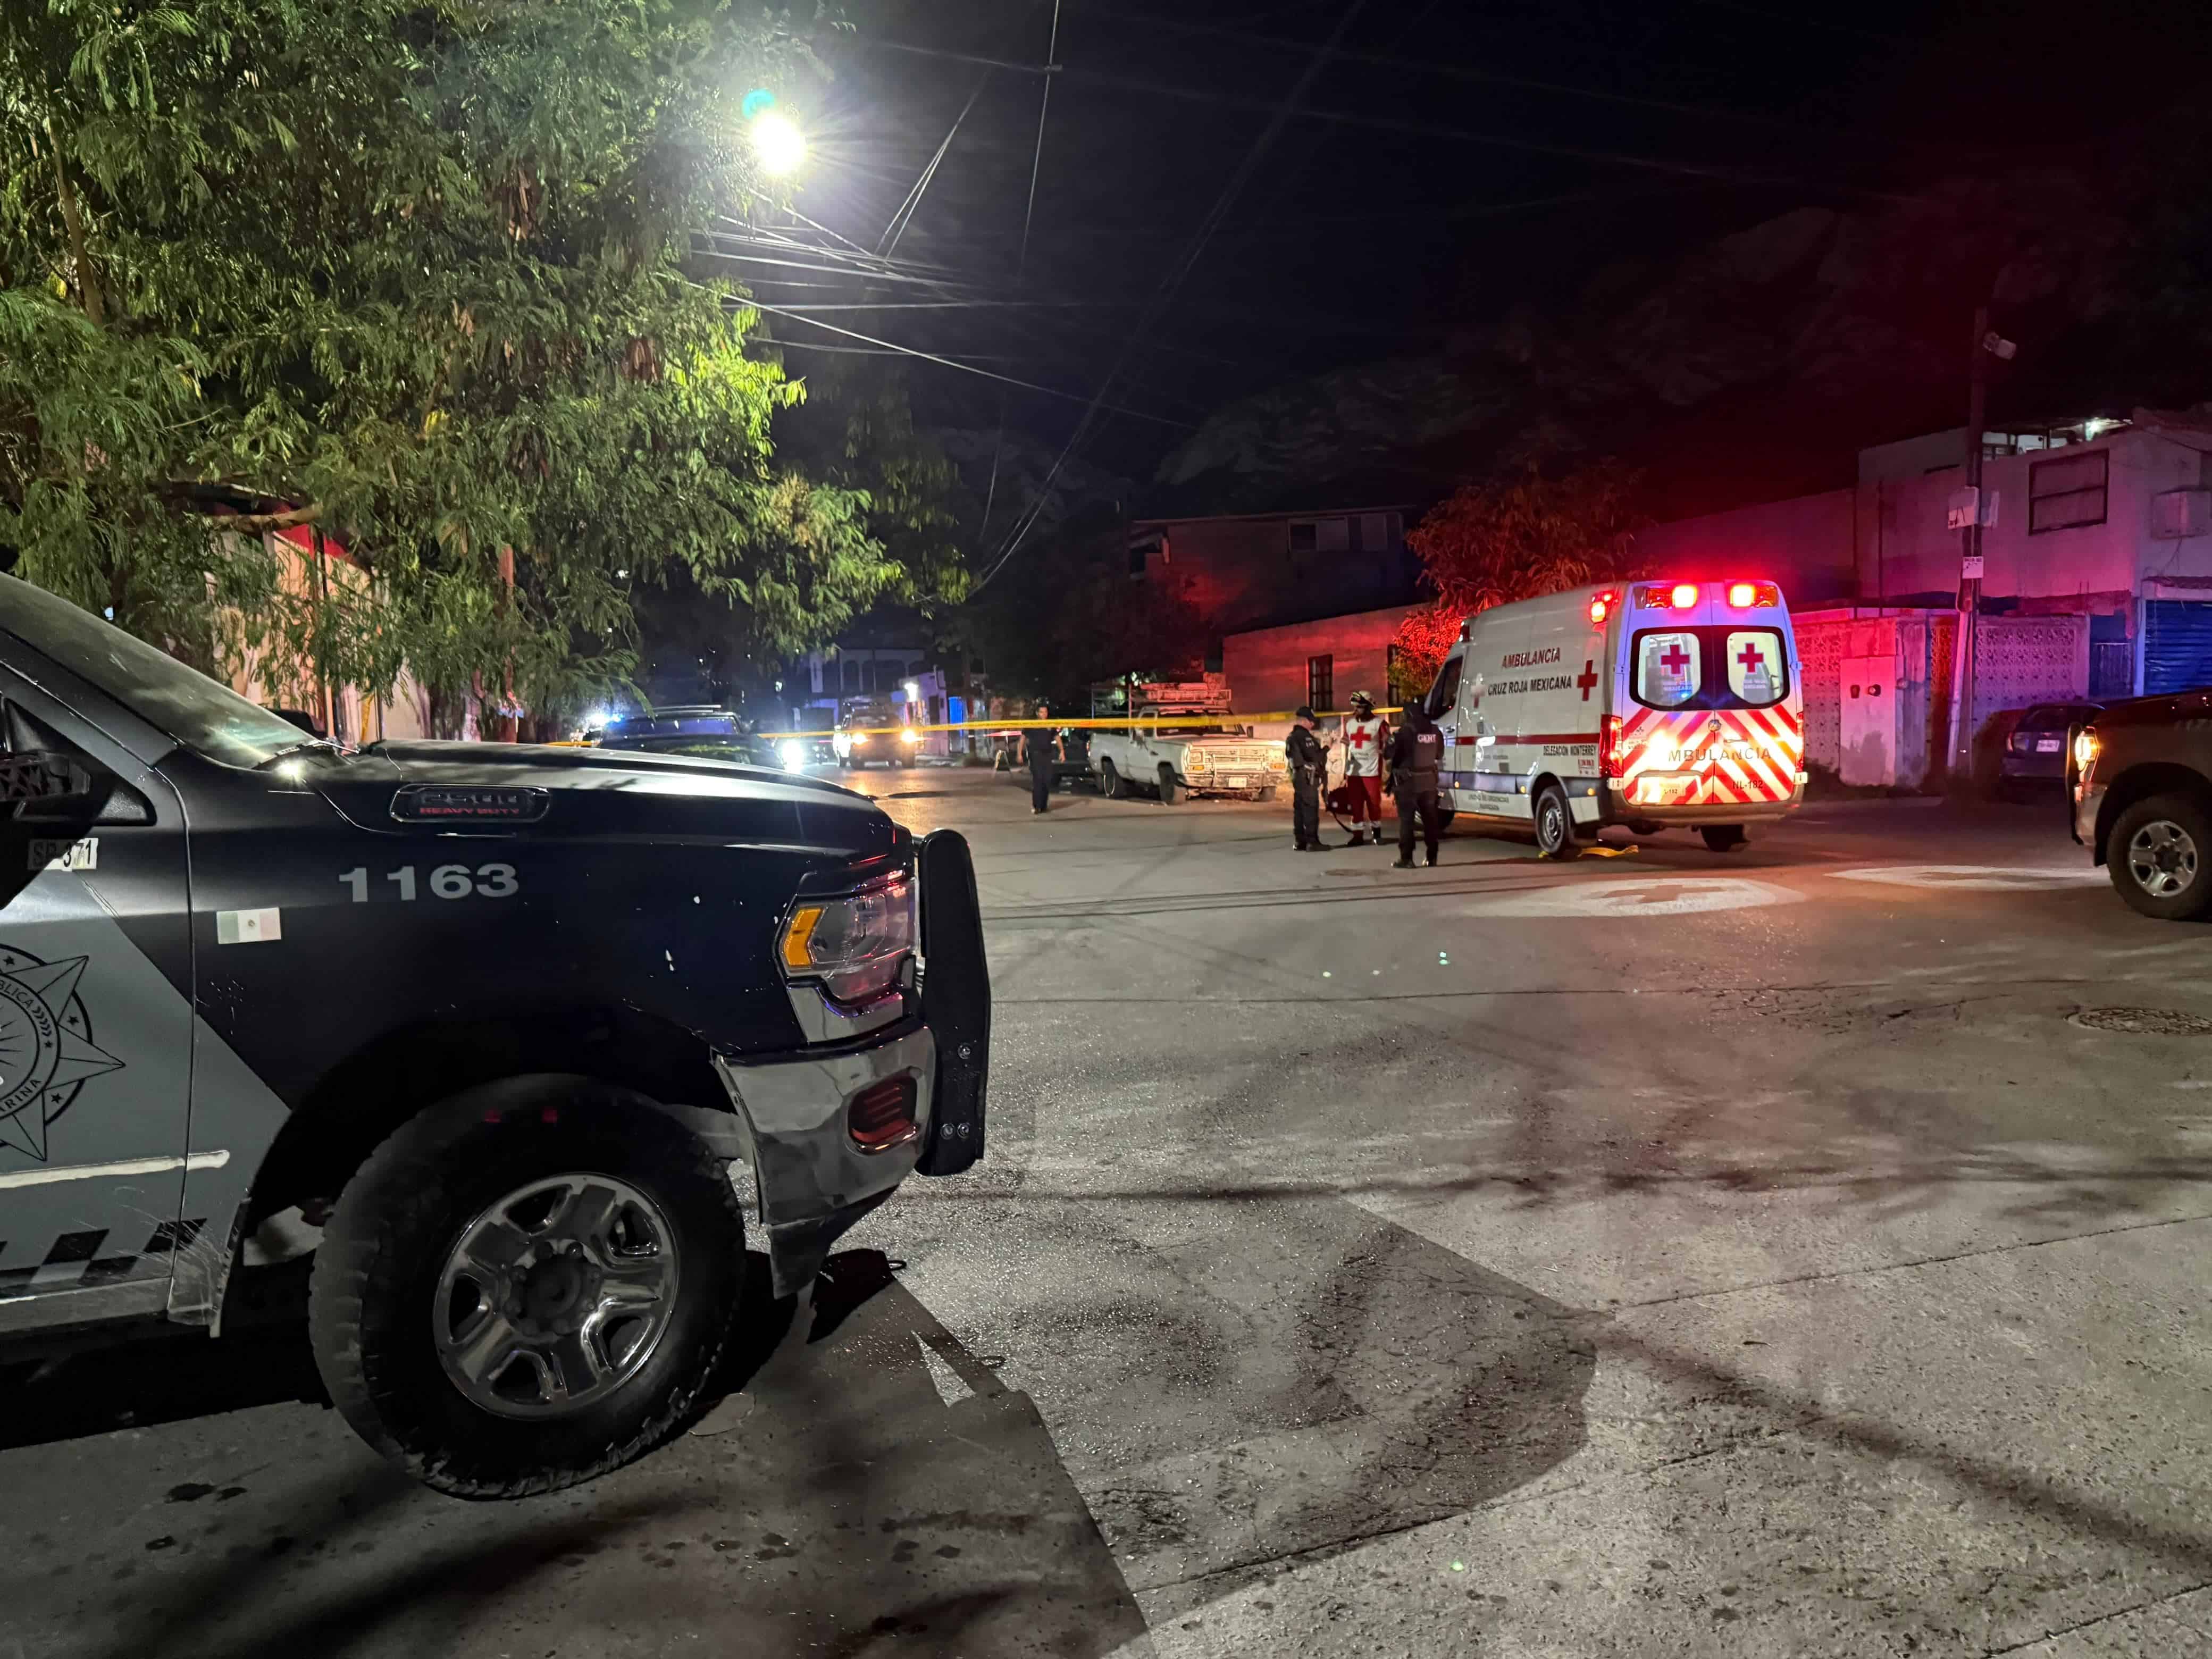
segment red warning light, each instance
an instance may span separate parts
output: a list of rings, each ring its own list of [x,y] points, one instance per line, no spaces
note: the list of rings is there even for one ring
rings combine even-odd
[[[1729,588],[1729,603],[1732,607],[1741,609],[1751,607],[1755,603],[1756,591],[1753,584],[1739,581]]]
[[[1589,618],[1593,624],[1603,624],[1618,597],[1612,590],[1607,590],[1594,596],[1588,607]]]
[[[1699,591],[1696,584],[1677,584],[1673,587],[1670,597],[1672,607],[1678,610],[1694,608],[1698,602]]]

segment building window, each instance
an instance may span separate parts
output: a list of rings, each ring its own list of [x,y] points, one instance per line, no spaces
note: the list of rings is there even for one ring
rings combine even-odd
[[[1307,705],[1318,713],[1334,708],[1333,655],[1324,654],[1309,657]]]
[[[2101,450],[2031,464],[2030,467],[2028,533],[2102,524],[2107,518],[2109,451]]]
[[[1341,555],[1352,550],[1354,520],[1335,517],[1291,520],[1288,526],[1289,550],[1294,568],[1304,568],[1316,556]]]

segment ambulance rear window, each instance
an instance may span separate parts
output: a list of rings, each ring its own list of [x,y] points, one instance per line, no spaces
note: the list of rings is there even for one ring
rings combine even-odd
[[[1636,699],[1650,706],[1664,708],[1685,706],[1698,696],[1702,682],[1703,647],[1695,630],[1648,631],[1637,637]]]
[[[1648,630],[1637,634],[1632,640],[1633,693],[1637,702],[1655,708],[1762,708],[1784,702],[1790,689],[1786,641],[1778,629],[1702,626]]]
[[[1745,707],[1761,708],[1779,701],[1786,690],[1783,642],[1778,633],[1771,629],[1729,629],[1723,643],[1730,691]]]

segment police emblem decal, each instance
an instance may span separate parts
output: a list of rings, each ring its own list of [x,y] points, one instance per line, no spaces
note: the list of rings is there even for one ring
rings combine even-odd
[[[47,1158],[47,1128],[74,1103],[87,1079],[123,1066],[123,1061],[97,1047],[77,986],[88,958],[81,957],[49,963],[21,951],[0,945],[0,1146],[15,1148],[42,1162]]]

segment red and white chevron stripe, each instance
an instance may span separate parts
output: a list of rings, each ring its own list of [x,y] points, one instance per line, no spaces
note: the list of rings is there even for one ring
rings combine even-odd
[[[1785,803],[1794,793],[1803,752],[1802,720],[1796,710],[1785,704],[1761,710],[1637,710],[1623,725],[1616,755],[1628,805],[1653,806],[1692,806]]]

